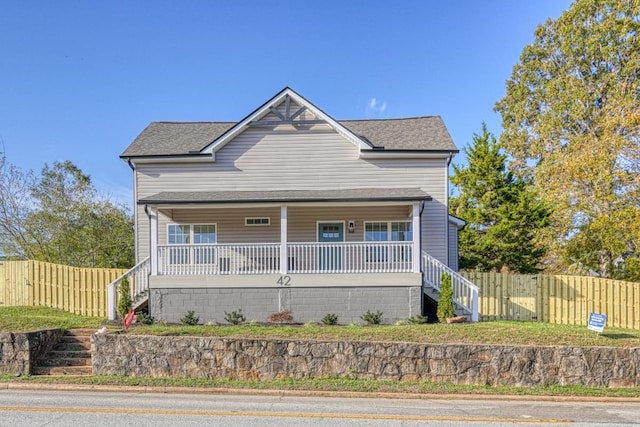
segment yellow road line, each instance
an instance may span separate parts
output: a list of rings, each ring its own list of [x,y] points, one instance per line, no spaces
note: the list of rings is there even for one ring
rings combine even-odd
[[[237,411],[211,410],[177,410],[122,408],[92,408],[70,407],[40,407],[18,406],[0,406],[0,412],[40,412],[63,413],[94,413],[117,414],[160,415],[203,416],[255,417],[290,418],[322,418],[345,419],[360,419],[406,421],[453,421],[476,422],[499,422],[522,423],[543,423],[566,424],[573,422],[570,420],[534,418],[510,418],[488,417],[458,416],[399,415],[371,414],[345,414],[323,413],[288,412]]]

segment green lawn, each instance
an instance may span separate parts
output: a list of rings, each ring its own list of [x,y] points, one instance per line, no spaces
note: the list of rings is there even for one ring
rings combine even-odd
[[[0,307],[0,332],[19,332],[32,331],[41,329],[60,328],[66,329],[77,328],[94,328],[98,329],[104,319],[96,317],[87,317],[75,315],[62,310],[39,306],[35,307]]]
[[[297,326],[277,325],[273,326],[250,324],[235,326],[200,325],[194,326],[170,325],[157,324],[149,326],[143,325],[134,325],[126,333],[133,334],[210,336],[296,339],[333,340],[390,341],[426,343],[501,344],[510,345],[550,345],[640,347],[640,331],[631,329],[605,328],[605,332],[601,334],[588,330],[585,325],[562,325],[534,322],[494,321],[451,325],[443,324],[364,326],[351,325],[340,326],[303,325]],[[0,331],[26,331],[49,328],[100,328],[105,319],[78,316],[59,310],[42,307],[8,307],[0,309]],[[113,329],[121,329],[114,325]]]

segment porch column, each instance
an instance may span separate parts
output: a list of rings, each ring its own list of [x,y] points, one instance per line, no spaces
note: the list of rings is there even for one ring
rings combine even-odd
[[[421,269],[420,263],[421,257],[421,249],[420,245],[421,237],[420,205],[418,201],[413,204],[412,215],[413,244],[412,257],[412,272],[416,273],[420,273]]]
[[[280,221],[281,232],[280,259],[280,273],[285,274],[288,272],[288,252],[287,248],[288,242],[288,238],[287,233],[288,229],[287,218],[288,216],[287,205],[281,206]]]
[[[153,207],[148,210],[148,215],[150,222],[150,244],[149,248],[150,252],[149,254],[150,258],[151,270],[151,275],[158,275],[158,251],[157,247],[158,239],[158,215],[157,208]]]

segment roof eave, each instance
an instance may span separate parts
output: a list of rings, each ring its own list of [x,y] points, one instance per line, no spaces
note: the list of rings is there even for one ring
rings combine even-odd
[[[146,155],[121,155],[120,158],[124,161],[128,162],[143,163],[210,163],[215,162],[215,155],[212,153],[191,153],[187,154],[168,154]]]
[[[423,159],[447,159],[458,153],[460,151],[458,150],[402,150],[398,149],[388,150],[361,150],[360,153],[359,158],[364,159],[369,159],[392,158],[398,159],[402,158]]]

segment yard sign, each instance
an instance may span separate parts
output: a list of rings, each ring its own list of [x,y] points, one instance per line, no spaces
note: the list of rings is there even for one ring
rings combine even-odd
[[[602,314],[591,312],[589,318],[588,329],[594,331],[601,333],[603,332],[606,321],[606,314]]]

